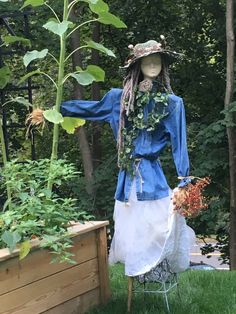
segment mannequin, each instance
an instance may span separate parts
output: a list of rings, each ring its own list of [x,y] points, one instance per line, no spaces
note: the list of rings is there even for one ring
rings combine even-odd
[[[99,101],[70,100],[62,103],[61,111],[64,116],[77,117],[89,120],[102,120],[110,123],[118,148],[118,164],[120,168],[115,198],[114,218],[115,224],[115,231],[108,259],[111,264],[121,262],[125,264],[125,275],[132,277],[147,273],[166,258],[169,262],[172,271],[177,272],[185,270],[189,265],[189,250],[194,241],[195,235],[192,229],[187,226],[184,217],[177,212],[174,205],[175,201],[183,192],[182,188],[190,182],[189,175],[189,163],[187,150],[185,116],[183,100],[172,92],[167,68],[176,57],[177,53],[167,49],[160,43],[153,40],[133,46],[128,46],[132,51],[124,67],[128,71],[123,84],[123,89],[113,88]],[[173,192],[169,187],[162,169],[159,158],[168,141],[171,141],[173,158],[175,163],[177,174],[183,178]]]
[[[160,54],[157,53],[141,58],[141,71],[143,75],[144,80],[149,81],[151,82],[157,78],[161,71],[162,66]],[[173,200],[173,204],[177,203],[180,199],[184,197],[184,194],[187,192],[183,189],[175,189],[175,193],[174,193],[172,198]],[[177,209],[176,207],[175,205],[175,209]]]

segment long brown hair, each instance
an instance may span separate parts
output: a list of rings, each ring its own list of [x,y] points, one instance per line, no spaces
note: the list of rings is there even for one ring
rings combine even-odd
[[[139,82],[143,80],[143,76],[141,72],[141,66],[140,68],[141,59],[139,59],[129,68],[126,76],[123,81],[123,90],[121,98],[120,109],[119,129],[118,134],[118,140],[117,144],[118,150],[118,166],[120,166],[119,159],[120,153],[124,143],[122,136],[122,130],[125,126],[125,115],[128,116],[130,112],[134,110],[135,92],[137,89]],[[162,64],[162,68],[160,74],[158,75],[158,79],[162,86],[165,92],[174,94],[173,93],[170,83],[169,72],[169,67],[168,63],[163,55],[161,55]]]

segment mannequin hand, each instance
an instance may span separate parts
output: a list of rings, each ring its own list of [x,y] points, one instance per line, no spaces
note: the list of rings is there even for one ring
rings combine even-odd
[[[179,210],[185,199],[187,194],[187,190],[184,188],[178,188],[177,191],[175,191],[172,197],[172,201],[174,206],[174,210]]]

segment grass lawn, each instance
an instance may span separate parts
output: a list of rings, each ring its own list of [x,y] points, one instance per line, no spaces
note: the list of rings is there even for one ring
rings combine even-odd
[[[236,314],[236,271],[207,271],[194,270],[190,271],[186,271],[179,276],[179,286],[180,298],[175,288],[169,292],[169,301],[170,309],[172,314]],[[110,301],[106,306],[100,307],[88,312],[88,314],[98,314],[102,313],[107,314],[121,314],[126,313],[127,293],[127,279],[124,275],[124,271],[122,265],[117,265],[110,268],[110,276],[112,293],[112,297]],[[145,302],[142,294],[137,294],[133,296],[132,309],[131,313],[140,314],[162,314],[167,313],[163,297],[162,295],[146,295]]]

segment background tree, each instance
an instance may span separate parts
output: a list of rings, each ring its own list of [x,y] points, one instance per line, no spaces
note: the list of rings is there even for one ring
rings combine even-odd
[[[235,47],[234,24],[234,0],[227,0],[226,5],[226,27],[227,49],[227,62],[226,81],[225,104],[226,112],[229,112],[230,116],[230,123],[227,127],[228,142],[229,148],[229,159],[230,181],[230,266],[232,270],[236,270],[236,134],[235,115],[236,101],[233,100],[235,89],[234,65]]]

